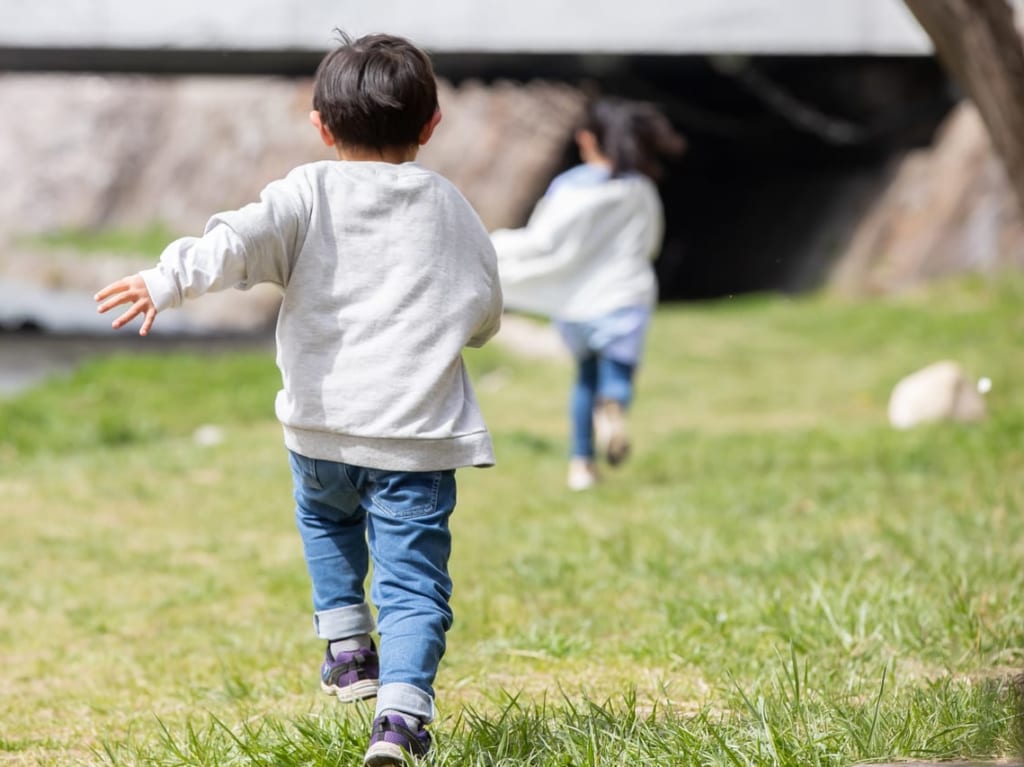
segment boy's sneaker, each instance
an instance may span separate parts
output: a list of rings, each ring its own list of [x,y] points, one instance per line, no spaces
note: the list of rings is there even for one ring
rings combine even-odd
[[[427,753],[431,745],[430,733],[422,726],[416,731],[409,728],[401,716],[385,715],[374,719],[370,743],[364,759],[365,767],[402,767],[408,763],[409,757],[422,757]]]
[[[616,466],[624,462],[629,455],[630,447],[625,411],[619,402],[612,400],[605,400],[598,405],[594,413],[594,423],[595,439],[599,452],[604,455],[611,466]]]
[[[336,656],[332,655],[328,642],[325,659],[321,667],[321,688],[328,694],[334,695],[342,702],[350,702],[375,697],[379,688],[379,664],[378,657],[374,644],[349,652],[339,652]]]

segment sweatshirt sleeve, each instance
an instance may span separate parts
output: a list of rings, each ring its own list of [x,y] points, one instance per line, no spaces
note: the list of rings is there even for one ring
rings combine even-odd
[[[206,293],[234,287],[243,290],[265,281],[285,287],[305,234],[309,216],[301,189],[294,174],[283,180],[272,183],[262,191],[260,200],[237,210],[217,214],[210,219],[202,237],[187,237],[176,240],[163,250],[157,267],[140,272],[158,311],[179,306],[187,299],[196,298]]]
[[[500,328],[504,305],[502,289],[498,273],[496,256],[493,246],[487,241],[484,248],[485,256],[485,269],[488,280],[487,300],[483,319],[474,334],[466,345],[473,348],[481,347],[497,333]]]
[[[583,264],[592,256],[595,231],[603,235],[604,222],[609,220],[607,205],[600,205],[600,189],[563,189],[553,200],[544,199],[538,204],[525,227],[517,229],[500,229],[490,233],[497,255],[497,260],[506,308],[553,316],[557,314]]]
[[[620,188],[610,185],[564,189],[551,198],[543,198],[536,206],[525,227],[518,229],[500,229],[491,233],[492,242],[496,250],[502,282],[506,289],[537,277],[571,272],[590,257],[595,247],[607,239],[611,222],[621,218]]]

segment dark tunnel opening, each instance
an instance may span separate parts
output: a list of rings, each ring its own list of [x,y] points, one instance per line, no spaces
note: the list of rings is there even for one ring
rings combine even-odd
[[[659,104],[688,139],[687,155],[670,166],[661,186],[666,215],[666,237],[657,266],[663,300],[694,300],[761,291],[801,292],[821,286],[857,221],[890,174],[893,160],[912,148],[927,146],[957,96],[934,59],[911,57],[686,57],[670,56],[498,57],[440,56],[437,69],[450,79],[548,78],[579,84],[594,93],[650,100]],[[579,161],[571,141],[561,163],[566,168]]]
[[[691,150],[665,182],[666,242],[658,265],[664,299],[699,299],[753,291],[801,292],[820,286],[869,203],[880,193],[896,159],[910,149],[927,145],[955,100],[945,76],[931,59],[825,59],[772,59],[722,63],[706,62],[687,80],[680,78],[663,90],[670,115],[689,138]]]

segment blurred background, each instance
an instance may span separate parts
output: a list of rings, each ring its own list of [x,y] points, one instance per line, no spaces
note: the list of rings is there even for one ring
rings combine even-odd
[[[0,343],[0,367],[9,382],[30,366],[35,342],[17,343],[25,334],[108,335],[108,319],[95,317],[90,295],[109,280],[151,264],[172,237],[200,232],[209,214],[253,200],[265,184],[300,163],[329,157],[307,123],[312,73],[338,27],[356,36],[380,30],[407,36],[430,51],[441,82],[442,128],[420,156],[421,163],[448,176],[464,191],[489,228],[521,225],[552,176],[577,161],[571,133],[589,94],[612,94],[655,101],[689,139],[689,150],[662,182],[668,232],[658,266],[663,301],[708,299],[759,291],[800,293],[824,288],[869,295],[903,290],[930,279],[964,271],[992,271],[1022,263],[1021,217],[1010,183],[978,113],[933,54],[933,42],[903,0],[634,0],[630,2],[525,0],[515,3],[308,0],[304,2],[180,0],[174,4],[101,0],[6,0],[0,8],[0,164],[9,182],[0,187]],[[164,334],[264,332],[273,321],[275,294],[221,295],[160,320]]]

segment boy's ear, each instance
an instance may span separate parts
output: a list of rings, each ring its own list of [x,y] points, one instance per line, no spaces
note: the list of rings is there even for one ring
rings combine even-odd
[[[319,111],[314,110],[309,113],[310,121],[318,133],[323,143],[327,146],[334,147],[336,143],[334,138],[327,126],[323,123]]]
[[[442,119],[442,114],[439,108],[434,113],[431,118],[423,127],[418,138],[418,142],[420,146],[425,145],[430,139],[435,129]]]

